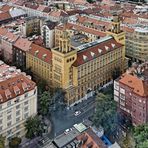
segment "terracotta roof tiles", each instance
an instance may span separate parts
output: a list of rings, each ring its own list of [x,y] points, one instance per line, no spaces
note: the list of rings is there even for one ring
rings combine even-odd
[[[50,50],[40,46],[33,43],[32,42],[31,49],[27,52],[30,54],[37,57],[38,58],[48,63],[51,63],[52,59],[52,54]]]

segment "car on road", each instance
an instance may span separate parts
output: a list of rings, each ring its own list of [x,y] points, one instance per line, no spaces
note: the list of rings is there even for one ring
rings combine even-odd
[[[68,134],[70,131],[70,129],[66,129],[64,133],[64,134]]]
[[[77,116],[81,114],[81,111],[75,111],[74,115]]]

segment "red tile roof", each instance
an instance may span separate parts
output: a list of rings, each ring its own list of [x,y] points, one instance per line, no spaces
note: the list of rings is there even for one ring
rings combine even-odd
[[[27,77],[22,74],[21,74],[16,77],[11,78],[4,81],[0,82],[0,104],[1,104],[10,100],[17,97],[18,96],[23,94],[35,88],[36,84],[31,80]],[[25,83],[27,85],[27,89],[26,90],[24,89],[22,84]],[[19,90],[19,91],[18,95],[17,92],[15,91]]]
[[[128,74],[125,73],[119,81],[120,82],[131,88],[132,88],[134,93],[143,97],[147,96],[148,98],[148,83],[146,83],[141,79],[134,75]]]
[[[30,47],[32,42],[30,41],[27,40],[29,39],[20,38],[15,42],[14,46],[26,52],[27,51],[28,51]]]
[[[8,32],[6,28],[0,27],[0,36],[3,36]]]
[[[12,18],[10,14],[8,13],[10,12],[3,12],[1,13],[0,14],[0,21],[8,20],[8,19]]]
[[[87,48],[82,50],[83,51],[79,51],[77,55],[77,59],[74,63],[73,66],[78,66],[88,62],[89,61],[95,59],[95,58],[107,53],[123,46],[122,44],[118,43],[115,39],[111,38],[112,39],[109,39],[100,43],[97,44],[97,45],[90,47]]]
[[[45,61],[43,62],[51,63],[52,61],[52,52],[50,50],[40,46],[33,43],[32,42],[31,49],[27,52],[30,54],[40,59],[41,60]]]

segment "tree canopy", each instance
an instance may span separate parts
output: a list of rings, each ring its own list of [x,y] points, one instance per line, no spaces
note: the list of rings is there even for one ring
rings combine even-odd
[[[34,116],[36,117],[32,117],[28,118],[25,124],[26,134],[26,138],[32,139],[33,138],[37,136],[41,136],[43,132],[43,124],[39,118],[38,116]]]
[[[15,137],[11,139],[9,143],[9,147],[12,148],[18,148],[20,143],[21,143],[21,138],[17,137]]]
[[[148,146],[148,124],[142,124],[144,125],[140,125],[134,128],[133,135],[136,143],[136,147],[139,148],[147,148],[144,146]]]
[[[39,97],[38,101],[39,103],[38,107],[39,105],[39,113],[44,116],[48,114],[49,108],[51,102],[51,98],[52,99],[49,91],[47,91],[43,92],[43,94]]]
[[[97,96],[96,101],[96,112],[94,116],[94,124],[98,127],[102,126],[107,134],[111,134],[116,128],[117,123],[116,121],[117,117],[116,112],[116,104],[114,100],[113,100],[111,95],[105,95],[101,93]]]

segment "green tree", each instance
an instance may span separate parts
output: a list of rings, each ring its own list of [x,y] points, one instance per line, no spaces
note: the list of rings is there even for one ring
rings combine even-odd
[[[140,144],[138,148],[147,148],[148,146],[148,138],[147,140]]]
[[[43,124],[39,118],[38,116],[34,116],[36,117],[32,117],[28,118],[25,124],[26,134],[26,138],[32,139],[33,138],[37,136],[41,136],[43,132]]]
[[[44,116],[47,115],[48,111],[49,111],[49,107],[51,102],[51,96],[49,91],[44,91],[46,92],[42,92],[44,93],[40,96],[38,102],[39,100],[39,113]]]
[[[134,128],[133,134],[136,145],[137,148],[146,148],[144,147],[148,142],[148,124],[142,124],[144,125],[140,125]]]
[[[5,146],[5,136],[4,138],[1,134],[0,137],[0,148],[4,148]]]
[[[45,91],[46,91],[47,82],[44,80],[40,80],[38,84],[38,90],[39,94],[41,94]]]
[[[9,147],[12,148],[18,148],[20,143],[21,143],[22,139],[21,141],[21,138],[17,137],[15,137],[11,139],[9,143]]]
[[[97,96],[96,101],[96,113],[94,115],[94,123],[97,127],[102,126],[104,129],[107,135],[111,134],[116,129],[117,125],[116,118],[117,120],[116,108],[116,104],[114,100],[112,99],[112,95],[105,95],[101,93]]]

